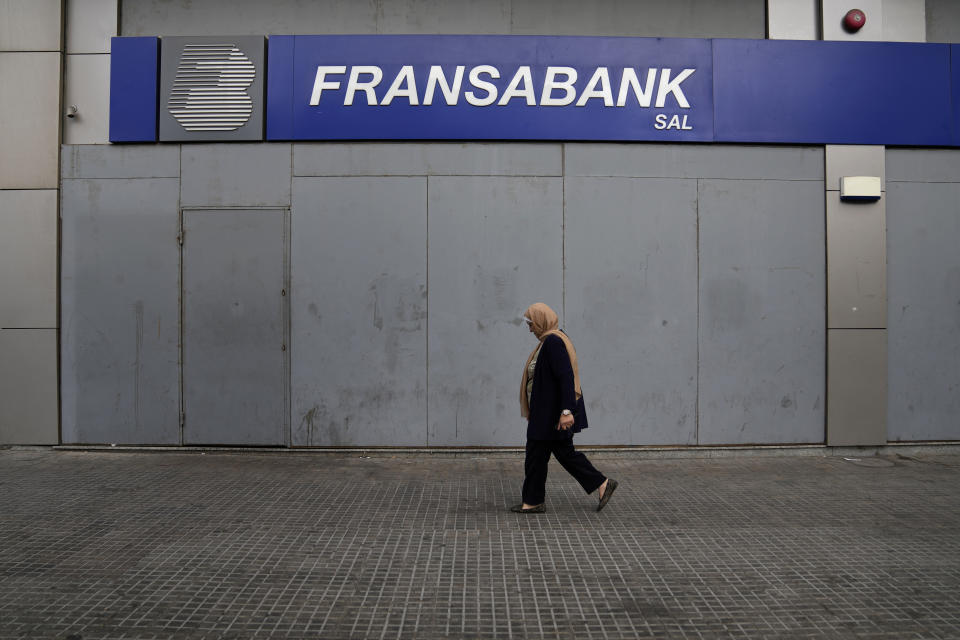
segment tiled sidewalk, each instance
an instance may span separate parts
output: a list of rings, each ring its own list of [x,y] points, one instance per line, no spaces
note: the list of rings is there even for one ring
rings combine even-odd
[[[622,482],[619,490],[603,513],[553,461],[548,484],[548,513],[540,516],[510,514],[506,507],[517,501],[523,466],[521,458],[379,457],[291,453],[113,453],[0,450],[0,638],[125,638],[751,638],[960,638],[960,456],[847,460],[840,458],[747,458],[664,460],[591,455],[599,469]]]

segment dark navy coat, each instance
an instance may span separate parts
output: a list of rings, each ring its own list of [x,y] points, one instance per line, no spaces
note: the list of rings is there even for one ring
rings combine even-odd
[[[544,341],[537,358],[534,374],[527,429],[527,438],[534,440],[547,440],[569,438],[572,434],[588,427],[583,399],[576,400],[574,377],[570,359],[563,340],[555,335],[549,335]],[[574,414],[575,422],[573,427],[566,431],[556,429],[563,409],[570,409]]]

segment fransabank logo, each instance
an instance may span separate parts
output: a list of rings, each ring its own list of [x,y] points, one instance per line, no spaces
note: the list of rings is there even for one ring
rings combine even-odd
[[[162,37],[161,42],[161,106],[159,140],[170,141],[262,140],[263,136],[264,37],[260,36],[200,36],[196,37]]]
[[[168,110],[186,131],[231,131],[237,129],[249,120],[253,110],[252,100],[245,90],[253,83],[256,76],[256,68],[247,56],[233,43],[215,43],[211,44],[188,44],[184,46],[168,102]]]

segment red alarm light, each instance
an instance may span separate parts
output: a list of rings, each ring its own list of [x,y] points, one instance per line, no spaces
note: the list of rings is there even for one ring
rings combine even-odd
[[[863,11],[856,9],[852,9],[846,13],[843,19],[843,25],[846,31],[850,33],[855,33],[863,27],[866,21],[866,17]]]

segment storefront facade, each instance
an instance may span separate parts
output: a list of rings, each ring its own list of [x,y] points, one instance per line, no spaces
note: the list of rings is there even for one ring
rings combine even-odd
[[[4,133],[24,158],[4,158],[4,270],[19,275],[4,282],[2,444],[251,445],[289,447],[356,446],[516,446],[525,438],[517,401],[521,364],[534,343],[518,317],[535,300],[553,305],[578,348],[591,428],[580,437],[584,445],[871,445],[960,440],[960,150],[960,123],[950,121],[951,57],[960,33],[960,18],[947,2],[871,2],[865,27],[855,35],[839,29],[847,6],[831,2],[519,3],[243,3],[195,3],[192,7],[145,1],[50,4],[37,29],[63,15],[60,50],[2,53],[9,75],[28,57],[64,70],[56,119],[17,104],[29,129]],[[746,70],[795,46],[829,47],[817,39],[846,40],[844,52],[903,60],[904,51],[945,62],[946,75],[911,89],[905,72],[888,72],[915,120],[884,121],[875,101],[830,105],[810,118],[833,129],[803,134],[808,106],[775,130],[760,125],[771,109],[750,113],[730,98]],[[185,79],[162,53],[197,36],[240,36],[262,41],[266,55],[240,64],[262,82],[261,123],[247,138],[193,131],[183,123],[204,122],[204,112],[171,106],[170,91]],[[584,56],[608,42],[650,48],[633,85],[613,63],[606,88],[600,62],[587,61],[570,106],[542,104],[566,93],[544,87],[545,59],[573,49],[558,36],[587,37]],[[152,83],[116,46],[129,38],[158,50],[152,125],[149,110],[124,102],[119,82]],[[484,77],[507,102],[500,106],[470,78],[480,61],[455,58],[472,47],[435,39],[441,34],[477,34],[476,45],[503,55]],[[456,112],[422,111],[430,66],[446,70],[432,97],[446,99],[458,65],[465,66]],[[277,99],[284,43],[289,43],[291,87],[312,88],[302,116]],[[860,203],[841,198],[841,178],[878,178],[879,197]],[[697,49],[711,72],[679,77],[697,65],[647,60],[676,47]],[[332,42],[354,57],[298,63],[296,46]],[[385,45],[400,34],[419,34],[409,66]],[[829,109],[848,109],[885,126],[838,125]],[[368,93],[349,65],[379,68],[385,78]],[[622,99],[646,124],[600,118]],[[539,51],[527,84],[511,45]],[[51,183],[48,152],[51,122],[60,143]],[[350,79],[355,100],[375,116],[345,109]],[[757,49],[721,60],[718,45]],[[944,121],[924,110],[946,95]],[[870,41],[929,43],[889,50]],[[17,71],[25,91],[41,77]]]

